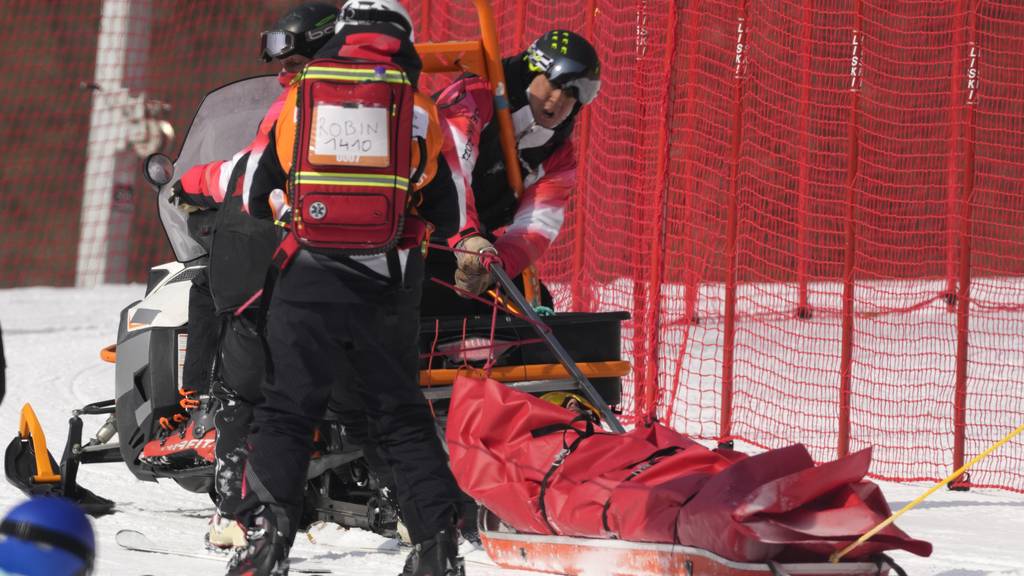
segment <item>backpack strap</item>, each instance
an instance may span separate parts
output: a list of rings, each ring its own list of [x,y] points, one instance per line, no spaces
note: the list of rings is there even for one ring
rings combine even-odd
[[[272,257],[272,261],[275,267],[282,271],[289,265],[292,259],[299,249],[300,245],[294,234],[288,232],[284,237]]]

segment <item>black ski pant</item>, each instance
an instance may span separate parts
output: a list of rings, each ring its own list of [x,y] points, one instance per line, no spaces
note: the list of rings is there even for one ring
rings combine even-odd
[[[286,271],[276,286],[269,309],[267,337],[275,376],[264,389],[264,402],[257,407],[250,442],[242,516],[244,522],[262,503],[272,510],[277,529],[294,539],[301,510],[314,428],[323,417],[334,387],[341,387],[343,393],[355,393],[361,399],[368,431],[385,463],[392,469],[399,506],[414,543],[425,541],[451,526],[460,497],[429,408],[418,384],[418,352],[419,302],[423,263],[415,254],[410,256],[403,287],[358,282],[335,284],[343,293],[332,300],[315,300],[323,295],[302,287],[315,284],[316,271],[304,283],[296,280],[311,269]],[[338,280],[336,272],[323,270],[331,283]]]
[[[216,313],[208,281],[207,271],[203,269],[192,281],[189,294],[188,315],[188,340],[182,372],[182,388],[195,391],[199,394],[205,394],[210,391],[211,373],[217,348],[220,322]]]
[[[222,316],[222,336],[220,344],[220,377],[213,380],[212,393],[218,403],[214,419],[217,432],[217,441],[215,447],[215,488],[218,510],[222,517],[236,518],[242,495],[242,479],[247,456],[247,440],[255,409],[263,400],[262,387],[267,375],[267,358],[265,341],[261,332],[262,313],[258,307],[246,309],[241,315],[227,314]]]

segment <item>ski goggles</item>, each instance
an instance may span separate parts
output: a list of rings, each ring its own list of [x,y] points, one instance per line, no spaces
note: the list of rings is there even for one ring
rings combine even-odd
[[[287,57],[295,52],[296,42],[295,36],[292,32],[277,30],[262,32],[260,36],[261,40],[261,56],[265,62],[269,62],[274,59],[279,59]]]
[[[601,80],[594,80],[587,78],[579,78],[560,83],[553,81],[551,83],[563,90],[569,90],[578,102],[585,105],[590,103],[596,98],[600,88]]]
[[[544,74],[555,87],[572,92],[574,97],[582,104],[589,104],[597,97],[601,83],[600,79],[588,77],[588,68],[583,64],[569,58],[562,58],[548,67]]]
[[[558,405],[563,408],[572,409],[589,413],[599,423],[601,419],[601,415],[597,408],[590,402],[582,396],[573,392],[554,391],[543,394],[540,398],[551,403]]]
[[[262,32],[260,36],[261,42],[261,56],[266,63],[274,59],[282,59],[299,52],[311,58],[313,55],[315,43],[327,36],[333,35],[335,22],[331,20],[327,25],[309,30],[303,34],[298,34],[284,30],[271,30]]]

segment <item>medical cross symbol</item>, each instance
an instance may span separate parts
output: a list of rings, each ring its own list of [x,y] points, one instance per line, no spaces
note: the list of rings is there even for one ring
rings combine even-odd
[[[319,220],[325,217],[327,212],[327,206],[321,202],[315,202],[310,205],[309,210],[309,214],[312,219]]]

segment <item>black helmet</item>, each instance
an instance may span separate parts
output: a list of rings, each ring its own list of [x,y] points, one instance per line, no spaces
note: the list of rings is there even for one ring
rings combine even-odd
[[[281,18],[268,30],[261,33],[261,56],[267,63],[274,59],[280,59],[297,54],[311,59],[334,33],[334,28],[339,12],[338,8],[329,4],[318,2],[309,2],[292,9]]]
[[[524,58],[531,72],[545,74],[554,85],[560,88],[573,90],[575,98],[582,104],[588,104],[596,98],[600,87],[600,63],[595,49],[586,39],[572,32],[564,30],[552,30],[540,37],[526,50]]]

